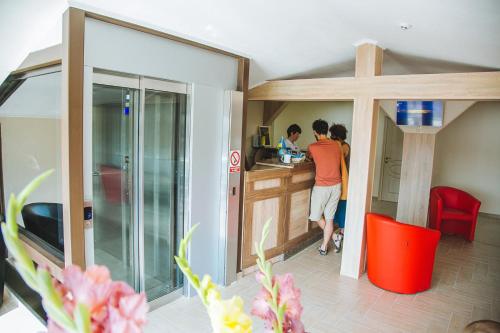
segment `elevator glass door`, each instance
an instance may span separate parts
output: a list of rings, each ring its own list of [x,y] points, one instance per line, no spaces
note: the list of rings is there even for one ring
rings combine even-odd
[[[100,75],[93,87],[93,120],[92,141],[93,153],[94,263],[109,266],[113,279],[126,281],[138,291],[146,291],[149,301],[164,296],[179,288],[182,284],[181,274],[175,264],[173,258],[183,233],[184,210],[184,187],[186,136],[186,85],[137,77],[137,82],[129,79],[120,81],[119,77]]]

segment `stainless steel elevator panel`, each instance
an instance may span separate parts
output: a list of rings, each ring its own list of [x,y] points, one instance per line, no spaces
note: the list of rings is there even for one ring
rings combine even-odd
[[[223,147],[222,151],[221,198],[221,216],[219,244],[219,283],[228,285],[236,280],[237,272],[238,242],[238,225],[239,213],[240,181],[241,173],[244,169],[244,158],[241,154],[242,142],[243,102],[243,93],[235,91],[226,91],[224,98],[224,108],[222,140]]]

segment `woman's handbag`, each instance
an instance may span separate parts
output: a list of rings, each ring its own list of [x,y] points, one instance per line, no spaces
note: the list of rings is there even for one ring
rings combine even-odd
[[[345,160],[345,157],[343,152],[342,145],[339,141],[336,142],[339,144],[341,159],[340,167],[341,171],[341,195],[340,200],[347,200],[348,188],[348,177],[349,179],[348,171]]]

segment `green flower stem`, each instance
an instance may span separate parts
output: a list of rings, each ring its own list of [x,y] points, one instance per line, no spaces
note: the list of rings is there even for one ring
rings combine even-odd
[[[187,254],[187,247],[191,240],[193,234],[199,224],[197,224],[191,228],[183,239],[181,240],[179,248],[179,256],[174,256],[175,260],[179,267],[186,277],[190,283],[196,291],[203,303],[206,308],[209,306],[207,289],[209,289],[207,285],[203,286],[200,282],[199,276],[193,273],[189,265],[186,254]]]
[[[1,229],[8,251],[15,260],[15,264],[16,268],[27,285],[36,292],[41,295],[44,308],[50,318],[67,331],[73,333],[90,333],[90,314],[88,308],[82,304],[78,304],[74,314],[74,320],[64,308],[62,297],[57,292],[52,282],[52,278],[49,272],[45,269],[39,268],[36,270],[34,264],[22,242],[19,238],[17,221],[17,217],[20,213],[29,196],[46,178],[52,174],[54,170],[49,170],[38,176],[23,189],[17,197],[13,194],[10,195],[7,214],[6,215],[6,223],[1,223]]]
[[[272,271],[272,267],[271,263],[266,261],[264,247],[264,243],[267,238],[269,234],[269,230],[270,224],[272,220],[270,218],[265,224],[262,231],[262,235],[260,243],[255,243],[256,252],[258,256],[256,261],[259,269],[264,276],[262,283],[265,289],[270,293],[272,298],[268,303],[270,306],[277,319],[277,326],[273,328],[275,333],[283,333],[283,326],[284,314],[286,309],[286,305],[280,306],[278,300],[279,285],[276,281],[273,286],[272,280],[273,276]]]
[[[175,256],[175,260],[189,282],[196,291],[204,305],[209,315],[212,327],[214,333],[227,332],[251,332],[251,318],[245,314],[243,308],[243,301],[238,296],[228,301],[222,300],[218,287],[211,279],[210,275],[204,275],[201,281],[198,275],[194,274],[187,260],[187,247],[191,240],[193,234],[198,224],[191,229],[181,241],[179,247],[178,256]]]

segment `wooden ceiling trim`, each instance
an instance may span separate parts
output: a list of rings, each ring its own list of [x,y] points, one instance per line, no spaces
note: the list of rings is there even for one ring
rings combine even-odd
[[[353,100],[358,97],[369,96],[378,99],[439,99],[462,100],[500,100],[500,72],[475,72],[469,73],[420,74],[361,77],[333,78],[286,80],[270,81],[249,90],[249,100],[272,101],[328,101]]]

